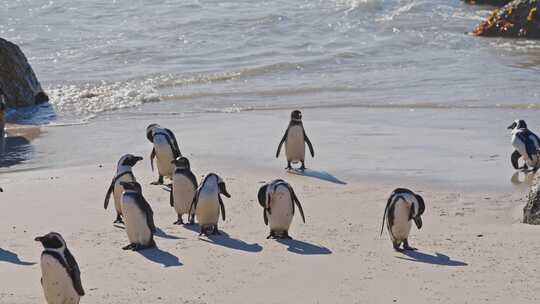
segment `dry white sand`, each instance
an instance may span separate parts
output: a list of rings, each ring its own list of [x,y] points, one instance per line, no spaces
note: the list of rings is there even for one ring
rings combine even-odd
[[[89,126],[90,130],[100,130],[100,137],[91,137],[128,152],[143,153],[146,159],[135,167],[134,172],[143,186],[144,195],[153,207],[159,232],[155,239],[159,248],[138,253],[120,250],[127,242],[125,231],[112,225],[115,215],[113,209],[103,210],[103,199],[119,155],[107,158],[87,156],[84,165],[4,173],[0,177],[0,184],[5,190],[0,196],[0,304],[44,303],[40,282],[39,256],[42,250],[41,245],[33,241],[34,237],[52,231],[60,232],[80,265],[83,285],[87,293],[80,303],[285,303],[539,303],[540,228],[519,223],[523,204],[524,191],[464,191],[417,181],[389,181],[346,178],[330,171],[347,184],[340,184],[314,177],[288,174],[282,170],[284,160],[264,162],[265,157],[270,160],[282,132],[282,124],[277,127],[261,124],[257,132],[273,132],[270,156],[259,156],[242,161],[242,154],[230,155],[245,143],[242,137],[217,130],[202,137],[200,133],[186,131],[171,121],[160,122],[175,130],[197,176],[213,170],[225,178],[232,199],[224,198],[228,219],[219,228],[229,236],[211,238],[199,237],[197,231],[172,224],[177,217],[168,202],[168,194],[159,187],[148,184],[155,179],[148,166],[149,143],[143,137],[147,121],[137,120],[137,127],[128,138],[111,138],[99,128]],[[395,253],[386,232],[379,237],[383,210],[389,193],[397,186],[410,187],[424,196],[427,205],[423,230],[412,229],[411,245],[418,248],[417,252]],[[283,177],[293,185],[306,213],[306,225],[296,216],[290,232],[293,241],[267,240],[268,230],[263,221],[261,209],[255,199],[261,182]],[[312,132],[317,157],[324,158],[320,153],[321,137]],[[239,120],[223,124],[224,131],[243,123]],[[54,142],[57,131],[50,129],[50,137]],[[200,122],[190,130],[206,126]],[[67,149],[72,149],[69,141],[63,141]],[[307,163],[316,167],[317,159]],[[322,175],[322,169],[310,175]],[[78,139],[76,128],[70,130]],[[219,158],[220,149],[227,152]],[[216,142],[214,149],[207,142]]]

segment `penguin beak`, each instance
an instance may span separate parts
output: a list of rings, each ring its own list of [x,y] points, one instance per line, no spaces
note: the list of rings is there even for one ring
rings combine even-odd
[[[514,123],[507,127],[507,129],[511,130],[515,128],[516,125],[515,121]]]
[[[41,237],[36,237],[34,240],[37,242],[42,242],[43,241],[45,237],[43,236],[39,236]]]
[[[225,183],[223,182],[224,183],[219,183],[219,185],[220,193],[224,195],[228,198],[231,198],[231,196],[227,191]]]
[[[143,160],[143,157],[139,156],[135,156],[137,157],[134,157],[135,162],[137,162]]]
[[[423,223],[421,217],[416,217],[415,216],[414,221],[418,229],[421,229],[423,225]]]

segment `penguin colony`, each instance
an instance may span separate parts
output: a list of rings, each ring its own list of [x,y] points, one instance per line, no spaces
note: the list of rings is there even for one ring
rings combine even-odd
[[[193,225],[198,222],[200,229],[200,235],[219,235],[218,223],[220,218],[226,219],[225,205],[221,196],[230,197],[223,178],[214,173],[207,173],[198,185],[196,175],[191,171],[189,160],[181,154],[178,143],[173,132],[156,124],[151,124],[146,131],[146,136],[153,146],[150,156],[151,168],[154,172],[154,158],[156,161],[158,180],[152,185],[163,185],[165,177],[170,180],[170,204],[176,215],[175,225]],[[118,162],[115,174],[105,196],[104,206],[106,210],[112,195],[116,214],[115,224],[124,224],[128,242],[122,249],[136,251],[155,247],[154,235],[156,230],[152,208],[143,195],[141,186],[137,181],[132,169],[143,157],[127,154],[122,156]],[[59,233],[52,232],[34,239],[44,246],[40,262],[42,274],[41,284],[47,304],[77,304],[85,293],[81,281],[81,274],[77,263],[67,246],[66,242]],[[291,239],[289,232],[296,210],[305,224],[305,216],[301,203],[292,186],[284,180],[276,179],[261,186],[257,194],[257,199],[262,209],[264,224],[270,228],[268,238],[281,239]],[[406,188],[397,188],[391,193],[384,210],[381,231],[382,236],[385,224],[394,249],[398,251],[417,250],[409,245],[409,237],[413,222],[419,230],[423,225],[421,217],[426,209],[423,197]],[[517,120],[509,126],[512,136],[511,143],[515,150],[511,155],[511,164],[515,169],[536,171],[540,166],[540,139],[528,129],[524,120]],[[284,143],[288,170],[305,170],[305,144],[309,148],[311,156],[314,157],[314,150],[302,123],[302,114],[298,109],[291,113],[290,122],[278,146],[276,156],[279,157],[280,151]],[[299,169],[293,169],[292,164],[300,164]],[[524,165],[518,166],[521,158]]]

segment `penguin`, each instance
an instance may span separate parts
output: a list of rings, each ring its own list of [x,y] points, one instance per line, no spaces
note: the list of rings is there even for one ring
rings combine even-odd
[[[190,164],[188,159],[184,157],[179,157],[175,160],[171,162],[175,165],[175,170],[172,178],[172,182],[170,194],[170,204],[175,210],[177,214],[177,221],[172,224],[183,225],[184,223],[182,218],[183,214],[188,214],[189,226],[194,224],[193,220],[190,216],[189,211],[197,190],[198,184],[195,176],[190,169]]]
[[[143,196],[141,186],[138,182],[119,182],[124,189],[122,196],[122,209],[125,221],[126,231],[130,244],[121,248],[124,250],[131,250],[136,251],[156,247],[156,245],[153,237],[156,231],[153,216],[153,211],[148,203]]]
[[[151,183],[154,185],[159,185],[163,184],[163,177],[172,178],[173,170],[173,166],[171,162],[181,156],[181,154],[178,143],[174,134],[171,130],[164,128],[157,124],[152,124],[147,127],[146,132],[147,139],[154,145],[150,157],[151,170],[154,171],[153,159],[157,157],[157,167],[159,176],[158,181]]]
[[[517,169],[527,170],[530,165],[535,172],[540,166],[540,141],[539,137],[527,128],[527,123],[523,120],[516,120],[507,128],[511,130],[512,137],[511,140],[512,145],[515,149],[511,156],[511,163],[514,168]],[[518,161],[522,156],[525,162],[523,166],[519,167]]]
[[[134,174],[133,176],[132,168],[137,162],[142,160],[143,158],[139,156],[135,156],[131,154],[127,154],[122,156],[118,162],[117,166],[116,175],[112,180],[110,185],[107,191],[104,202],[104,208],[107,209],[111,194],[114,198],[114,203],[117,214],[116,221],[115,219],[114,223],[123,223],[122,216],[121,201],[121,197],[123,189],[119,183],[123,181],[125,182],[136,181]]]
[[[222,220],[226,220],[225,208],[222,200],[220,194],[222,194],[228,198],[232,197],[227,191],[225,182],[216,173],[209,173],[204,177],[197,190],[191,206],[189,212],[191,215],[191,222],[196,217],[201,228],[200,235],[220,235],[218,228],[219,216],[221,212]]]
[[[267,238],[284,239],[291,239],[288,233],[295,211],[295,203],[297,206],[303,221],[305,224],[305,218],[302,206],[290,184],[280,179],[276,179],[262,186],[258,192],[258,199],[259,203],[263,208],[263,218],[266,225],[269,225],[270,229],[270,233]]]
[[[283,137],[278,146],[276,154],[276,158],[279,158],[280,151],[284,142],[287,161],[287,165],[286,169],[291,170],[291,163],[296,163],[301,162],[300,170],[305,170],[305,143],[307,144],[310,151],[311,156],[314,157],[314,150],[312,144],[307,135],[303,126],[302,119],[302,114],[298,109],[291,112],[291,119]]]
[[[82,286],[79,267],[75,259],[68,249],[65,241],[59,233],[51,232],[43,236],[37,237],[34,240],[43,244],[44,250],[41,255],[41,262],[40,260],[42,274],[41,283],[44,293],[47,304],[78,304],[81,297],[86,295]]]
[[[383,217],[383,221],[381,229],[381,236],[383,232],[385,219],[387,223],[387,229],[393,244],[393,246],[396,251],[410,250],[415,250],[417,249],[409,246],[408,239],[413,220],[419,230],[423,225],[421,217],[425,210],[425,204],[423,198],[419,195],[412,192],[410,189],[398,188],[393,191],[388,200]],[[399,248],[402,243],[403,245],[403,250]]]

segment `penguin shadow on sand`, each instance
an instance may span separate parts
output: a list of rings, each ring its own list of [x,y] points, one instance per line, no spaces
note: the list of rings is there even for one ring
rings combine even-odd
[[[164,267],[174,267],[183,266],[178,257],[157,247],[146,249],[137,252],[147,259],[155,263],[160,264]]]
[[[3,262],[11,263],[12,264],[24,266],[29,266],[34,265],[37,263],[21,261],[17,254],[8,250],[7,250],[0,248],[0,263]]]
[[[233,238],[228,234],[220,230],[220,235],[212,235],[205,237],[200,236],[199,239],[204,242],[216,245],[219,245],[224,247],[241,251],[249,252],[254,253],[261,252],[263,248],[258,243],[250,244],[238,239]],[[195,225],[183,226],[187,229],[198,233],[200,230],[199,225]]]
[[[408,257],[397,257],[397,258],[408,261],[418,262],[435,265],[448,266],[467,266],[467,263],[461,261],[453,260],[448,256],[441,253],[435,252],[435,255],[432,255],[418,251],[413,251],[407,250],[407,251],[400,252]]]
[[[161,238],[175,240],[184,239],[186,238],[183,238],[167,234],[166,232],[159,228],[156,228],[156,231],[154,235]]]
[[[307,169],[302,170],[298,169],[287,170],[288,173],[314,178],[333,183],[342,185],[346,185],[347,183],[346,182],[339,179],[333,175],[325,171],[322,171],[314,170],[306,168]]]
[[[325,247],[313,244],[298,240],[294,239],[277,239],[276,241],[281,244],[288,246],[287,250],[290,252],[302,255],[325,255],[332,254],[331,250]]]
[[[161,238],[175,240],[185,239],[186,238],[179,237],[172,235],[167,234],[167,233],[160,228],[157,228],[156,226],[156,231],[154,235]],[[125,230],[125,226],[124,226],[121,224],[114,224],[113,227]]]

